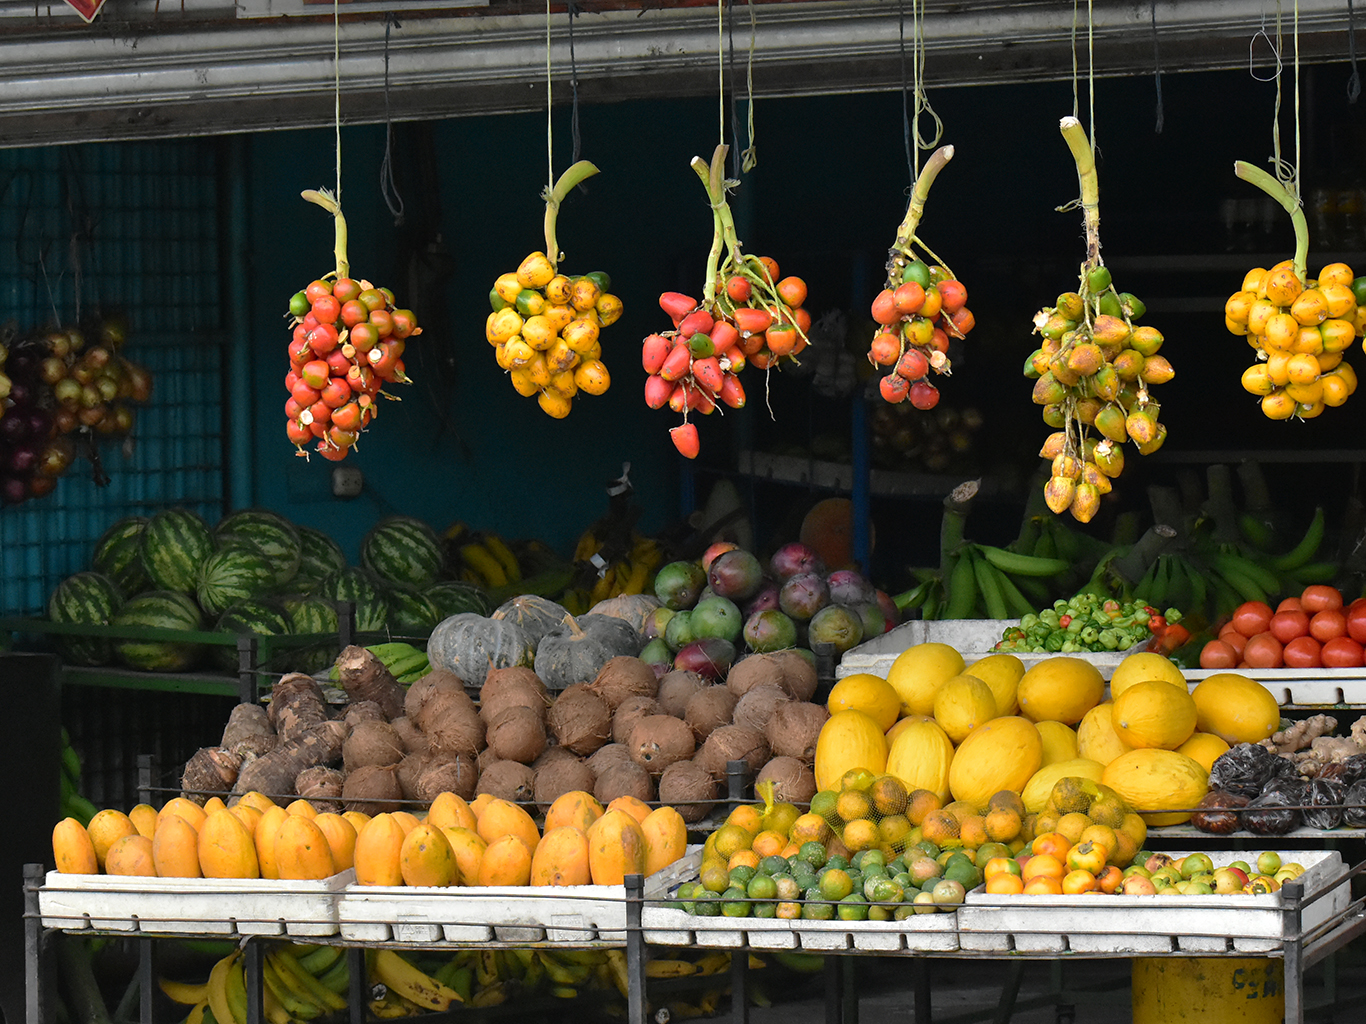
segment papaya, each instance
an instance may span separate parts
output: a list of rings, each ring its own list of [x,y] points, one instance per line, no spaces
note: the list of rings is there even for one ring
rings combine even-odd
[[[202,878],[198,855],[198,833],[189,823],[177,815],[169,815],[162,822],[152,840],[153,861],[158,877]]]
[[[243,823],[232,813],[222,810],[206,817],[198,832],[198,856],[201,873],[207,878],[260,878],[258,860],[253,838]]]
[[[469,804],[472,812],[475,816],[477,821],[489,803],[496,799],[492,794],[486,793],[479,793]]]
[[[285,808],[272,803],[262,814],[253,831],[253,839],[256,850],[259,870],[263,879],[278,879],[279,875],[275,853],[275,840],[280,824],[289,816]]]
[[[562,794],[553,801],[547,811],[544,828],[546,833],[557,827],[572,826],[584,831],[599,817],[604,813],[605,808],[592,794],[579,790],[573,790]]]
[[[343,812],[342,816],[351,823],[358,835],[365,825],[370,820],[371,815],[358,810],[351,810]]]
[[[648,804],[636,797],[628,795],[623,795],[615,798],[607,804],[605,810],[620,810],[625,812],[635,819],[638,824],[643,822],[646,817],[652,812]]]
[[[223,810],[227,809],[223,800],[219,796],[214,796],[206,800],[203,806],[206,816],[218,810]]]
[[[275,805],[274,800],[256,790],[250,790],[238,797],[236,805],[247,805],[255,808],[263,813],[270,807]]]
[[[529,851],[534,850],[540,839],[540,833],[529,813],[518,805],[499,797],[489,801],[478,818],[476,831],[490,846],[501,837],[513,834],[523,841]]]
[[[480,863],[476,884],[483,886],[523,886],[529,883],[532,860],[532,851],[520,836],[508,833],[497,838],[488,844]]]
[[[243,823],[254,838],[256,828],[263,816],[262,812],[254,807],[238,803],[227,809],[232,813]]]
[[[285,809],[289,814],[303,816],[310,818],[315,817],[318,812],[312,803],[306,799],[299,798],[286,805]]]
[[[588,829],[587,836],[589,847],[589,866],[592,883],[596,885],[621,885],[627,874],[644,874],[646,855],[646,841],[640,825],[632,815],[621,809],[609,809]]]
[[[687,828],[682,816],[675,808],[666,805],[654,809],[640,824],[645,841],[646,853],[643,874],[650,875],[673,863],[685,854],[687,842]]]
[[[117,839],[107,850],[104,868],[107,874],[116,875],[155,877],[156,873],[152,850],[152,840],[135,832]]]
[[[461,827],[473,830],[477,825],[476,818],[468,803],[454,792],[444,791],[433,800],[426,815],[426,821],[440,828],[453,827]]]
[[[127,815],[115,809],[102,809],[94,815],[86,827],[86,831],[93,846],[100,869],[107,870],[105,866],[109,849],[119,840],[127,836],[140,834],[138,829]]]
[[[590,883],[588,840],[583,830],[573,825],[561,825],[546,830],[532,857],[529,882],[534,886],[557,886],[586,885]]]
[[[459,826],[446,826],[442,830],[452,848],[458,870],[457,884],[473,885],[477,883],[481,863],[488,844],[473,829]]]
[[[403,830],[405,835],[420,823],[418,818],[410,812],[402,810],[397,810],[390,813]]]
[[[280,879],[322,880],[336,873],[331,854],[331,848],[326,836],[312,817],[290,813],[280,825],[275,838],[275,855]]]
[[[317,814],[313,821],[323,834],[327,841],[331,855],[334,872],[346,871],[354,866],[354,854],[357,832],[351,822],[341,815],[331,812]]]
[[[401,825],[396,821],[391,813],[386,812],[373,816],[358,833],[354,854],[354,865],[357,883],[361,885],[373,885],[396,886],[403,884],[400,862],[401,850],[405,835]]]
[[[1143,820],[1149,827],[1178,824],[1190,820],[1190,809],[1196,807],[1208,791],[1208,774],[1200,763],[1180,752],[1156,748],[1143,748],[1130,751],[1108,763],[1101,779],[1102,784],[1110,787],[1131,807],[1142,813]]]
[[[429,823],[420,823],[407,833],[400,848],[400,871],[405,884],[411,886],[449,886],[457,880],[458,866],[453,850],[442,829]]]
[[[92,841],[85,827],[75,817],[68,817],[54,825],[52,841],[55,865],[58,872],[69,874],[95,874],[100,872],[100,864]]]
[[[132,808],[128,813],[129,818],[133,822],[139,833],[150,838],[154,838],[157,818],[157,810],[147,803],[140,803]]]
[[[163,815],[177,814],[197,830],[202,826],[207,815],[202,806],[184,797],[176,797],[167,801],[158,812],[158,820]]]

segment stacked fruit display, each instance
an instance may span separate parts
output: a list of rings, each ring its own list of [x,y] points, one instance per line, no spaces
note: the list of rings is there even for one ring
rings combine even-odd
[[[67,329],[52,328],[18,338],[0,331],[0,503],[11,505],[50,494],[78,455],[78,440],[94,465],[96,483],[108,482],[99,464],[97,438],[126,435],[134,426],[134,403],[146,403],[153,383],[150,373],[121,354],[128,330],[120,317],[107,316]]]
[[[1066,601],[1060,600],[1037,613],[1031,612],[1022,616],[1019,625],[1005,628],[1001,641],[993,646],[992,651],[1015,653],[1062,653],[1124,651],[1163,635],[1168,625],[1179,622],[1181,615],[1177,608],[1169,608],[1163,611],[1150,605],[1142,598],[1124,602],[1102,598],[1090,593],[1081,593]]]
[[[1340,589],[1325,585],[1310,585],[1296,597],[1285,597],[1274,609],[1264,601],[1244,601],[1220,629],[1218,637],[1205,643],[1200,652],[1200,666],[1206,669],[1356,667],[1364,665],[1363,645],[1366,641],[1366,599],[1359,598],[1346,607]]]

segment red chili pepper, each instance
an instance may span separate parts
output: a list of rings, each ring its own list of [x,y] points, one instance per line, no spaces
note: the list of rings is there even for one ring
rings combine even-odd
[[[1191,635],[1189,630],[1177,622],[1154,630],[1153,634],[1145,648],[1147,651],[1168,656],[1186,644],[1190,639]]]
[[[1165,616],[1159,614],[1150,616],[1148,626],[1151,631],[1157,632],[1166,627],[1167,623]]]

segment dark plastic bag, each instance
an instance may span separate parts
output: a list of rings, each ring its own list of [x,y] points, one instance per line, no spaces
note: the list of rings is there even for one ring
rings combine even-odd
[[[1366,779],[1355,783],[1346,790],[1344,797],[1343,821],[1348,827],[1359,828],[1366,827]]]
[[[1308,796],[1305,802],[1307,808],[1303,813],[1304,822],[1308,827],[1324,830],[1336,828],[1342,821],[1346,787],[1338,782],[1317,777],[1308,785]]]
[[[1248,797],[1212,789],[1200,802],[1196,811],[1192,814],[1191,823],[1200,831],[1215,834],[1229,834],[1239,829],[1239,811],[1250,803]]]
[[[1307,787],[1299,780],[1278,779],[1270,783],[1239,815],[1240,824],[1245,830],[1261,835],[1284,835],[1301,825],[1302,815],[1296,808],[1306,803]]]
[[[1256,744],[1243,743],[1234,747],[1217,758],[1211,768],[1208,787],[1254,799],[1275,779],[1298,779],[1298,769],[1290,760]]]
[[[1339,783],[1346,789],[1366,777],[1366,754],[1352,755],[1342,761],[1334,761],[1324,766],[1318,773],[1318,777],[1332,780]]]

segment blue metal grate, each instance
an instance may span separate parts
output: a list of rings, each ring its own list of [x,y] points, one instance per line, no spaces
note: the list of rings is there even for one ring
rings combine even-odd
[[[194,509],[214,522],[224,510],[223,409],[224,341],[220,263],[220,141],[192,138],[168,142],[88,145],[24,150],[0,150],[0,323],[11,322],[21,331],[72,322],[96,309],[121,308],[130,324],[124,355],[150,369],[155,382],[150,403],[137,408],[137,424],[126,443],[101,441],[102,464],[109,486],[95,486],[88,462],[79,458],[49,496],[0,510],[0,614],[38,614],[58,580],[87,567],[94,540],[117,519],[177,505]]]

